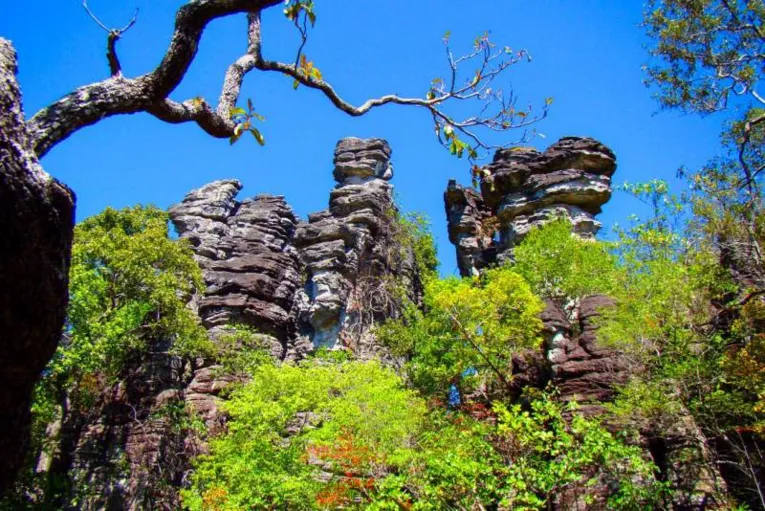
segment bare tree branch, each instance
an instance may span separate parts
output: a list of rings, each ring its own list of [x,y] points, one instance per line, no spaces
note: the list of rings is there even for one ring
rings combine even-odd
[[[139,9],[136,9],[132,18],[127,25],[120,29],[109,29],[91,10],[88,6],[87,0],[83,0],[83,7],[92,19],[103,29],[108,33],[107,44],[107,60],[109,64],[110,71],[112,76],[121,74],[121,66],[116,51],[116,43],[127,30],[128,30],[136,23]]]
[[[201,119],[210,116],[191,108],[177,109],[165,104],[169,96],[181,82],[196,55],[202,34],[208,23],[216,19],[234,14],[254,12],[280,4],[280,0],[192,0],[179,9],[176,16],[175,30],[168,49],[159,66],[151,72],[132,79],[126,78],[119,74],[98,82],[81,87],[35,114],[27,124],[37,154],[42,157],[53,147],[76,131],[113,115],[151,111],[164,120],[172,118],[177,122]],[[217,130],[211,130],[215,136],[229,136]],[[212,125],[223,123],[204,123],[212,129]]]

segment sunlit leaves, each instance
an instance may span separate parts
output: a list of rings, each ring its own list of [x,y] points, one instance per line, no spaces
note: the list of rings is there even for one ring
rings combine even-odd
[[[201,273],[186,242],[169,239],[166,213],[153,207],[135,207],[118,211],[108,208],[103,212],[76,225],[70,274],[70,302],[67,320],[67,334],[46,371],[46,379],[67,389],[88,375],[109,380],[119,373],[127,355],[144,349],[148,341],[164,338],[171,340],[177,354],[198,355],[209,348],[208,340],[197,318],[186,305],[187,298],[202,288]]]
[[[254,371],[252,382],[236,392],[224,406],[230,417],[227,432],[210,442],[210,455],[198,458],[190,489],[182,491],[185,506],[193,510],[209,509],[205,504],[214,498],[221,509],[321,509],[368,499],[377,477],[382,477],[413,443],[414,435],[421,430],[425,414],[424,402],[405,388],[395,373],[376,362],[332,362],[328,360],[315,360],[296,365],[263,365]]]
[[[426,315],[414,310],[402,320],[388,322],[380,329],[379,336],[398,353],[411,356],[406,370],[419,388],[445,399],[451,385],[456,385],[458,392],[466,392],[482,383],[489,383],[507,391],[507,386],[512,378],[510,359],[515,350],[531,348],[538,344],[541,325],[537,316],[542,309],[541,301],[533,295],[528,285],[521,276],[508,269],[489,270],[482,278],[433,280],[426,287],[425,303],[427,308]]]
[[[305,55],[301,55],[300,58],[297,70],[298,74],[304,79],[308,81],[314,80],[319,81],[323,79],[322,73],[311,60],[310,62]],[[301,83],[297,79],[293,81],[293,89],[297,89]]]
[[[243,133],[250,132],[261,147],[265,145],[265,140],[260,131],[254,127],[254,121],[265,121],[264,117],[254,111],[254,107],[252,101],[248,98],[247,105],[247,110],[240,107],[233,108],[230,112],[230,117],[235,123],[235,128],[233,133],[229,140],[232,145],[237,142]]]
[[[611,294],[618,285],[619,274],[615,256],[611,254],[609,245],[593,240],[585,240],[574,234],[569,219],[561,218],[549,222],[541,227],[532,229],[520,244],[515,248],[513,269],[525,277],[539,296],[557,301],[561,307],[591,294]]]
[[[301,14],[305,16],[312,26],[315,25],[316,17],[314,10],[314,4],[313,0],[285,0],[285,7],[283,11],[284,15],[291,21],[295,22],[300,18]]]

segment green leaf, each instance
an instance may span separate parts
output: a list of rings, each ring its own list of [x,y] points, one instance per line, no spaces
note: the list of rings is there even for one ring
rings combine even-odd
[[[247,112],[242,108],[240,107],[236,107],[231,109],[230,113],[230,117],[234,117],[239,115],[243,116],[247,116]]]
[[[258,142],[260,146],[264,146],[265,142],[264,138],[260,132],[260,131],[255,128],[253,128],[249,130],[255,138],[257,142]]]

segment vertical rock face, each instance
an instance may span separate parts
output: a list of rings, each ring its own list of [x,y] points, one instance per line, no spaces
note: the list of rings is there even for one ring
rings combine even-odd
[[[189,193],[181,203],[170,208],[171,218],[180,236],[189,240],[203,272],[206,288],[204,295],[197,300],[198,313],[207,328],[240,323],[274,337],[273,354],[278,358],[284,358],[288,352],[287,340],[294,334],[296,325],[293,311],[296,292],[302,285],[300,277],[301,266],[298,255],[291,242],[298,220],[282,197],[263,195],[241,201],[235,199],[242,186],[237,180],[215,181]]]
[[[20,91],[16,78],[16,54],[10,42],[0,37],[0,232],[3,238],[0,253],[0,438],[0,495],[6,490],[15,477],[28,447],[31,397],[33,386],[55,350],[62,333],[68,297],[68,276],[74,220],[75,196],[69,189],[44,172],[32,150],[26,130]]]
[[[393,188],[388,182],[394,174],[390,162],[390,148],[385,140],[345,138],[336,145],[334,177],[338,184],[330,194],[329,209],[309,216],[308,222],[300,225],[297,230],[295,242],[306,270],[305,305],[301,319],[315,346],[345,346],[362,356],[377,349],[368,334],[375,321],[391,316],[390,306],[393,301],[386,288],[385,277],[413,279],[413,266],[410,254],[405,254],[395,240],[396,212],[393,200]]]
[[[180,486],[189,459],[184,447],[183,433],[178,423],[183,409],[182,394],[185,382],[182,361],[169,353],[171,343],[161,340],[150,342],[145,355],[135,357],[126,364],[119,382],[106,388],[85,415],[64,415],[61,431],[59,452],[55,456],[51,467],[37,467],[56,474],[66,474],[70,479],[74,493],[68,497],[78,502],[78,509],[123,509],[130,510],[175,508],[179,505],[174,487]]]
[[[614,306],[614,301],[606,296],[593,295],[584,298],[577,308],[574,320],[570,320],[567,314],[556,303],[548,302],[542,318],[548,343],[547,348],[547,356],[552,366],[552,381],[563,401],[578,401],[586,413],[595,414],[602,410],[602,403],[612,400],[617,386],[626,383],[629,377],[629,366],[623,356],[618,352],[600,345],[597,339],[597,319],[603,309]]]
[[[450,238],[457,246],[457,257],[460,270],[463,275],[473,274],[489,263],[511,257],[512,249],[532,228],[554,217],[563,216],[571,220],[575,232],[585,238],[592,238],[602,225],[594,218],[611,196],[611,178],[616,168],[615,157],[612,151],[602,144],[590,138],[564,137],[542,153],[532,148],[516,148],[497,151],[493,162],[484,168],[490,178],[481,183],[481,194],[450,182],[445,197]]]
[[[311,349],[321,346],[350,348],[358,355],[379,350],[368,332],[375,322],[391,315],[395,300],[387,293],[386,278],[399,278],[411,283],[410,289],[418,289],[412,254],[395,241],[397,214],[393,200],[391,149],[384,140],[347,138],[338,142],[334,156],[336,188],[330,192],[329,209],[308,216],[308,222],[299,221],[281,197],[261,196],[241,201],[235,199],[242,185],[236,180],[216,181],[188,194],[182,202],[170,209],[171,218],[182,238],[188,239],[202,268],[207,290],[196,302],[200,316],[209,328],[236,323],[243,323],[275,338],[273,353],[277,358],[298,358]]]

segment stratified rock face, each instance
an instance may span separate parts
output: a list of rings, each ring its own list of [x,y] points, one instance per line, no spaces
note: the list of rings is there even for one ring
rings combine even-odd
[[[542,317],[547,341],[547,356],[552,366],[552,382],[558,390],[561,399],[565,401],[576,401],[581,404],[585,412],[594,413],[599,412],[603,403],[611,400],[614,396],[616,387],[627,382],[630,374],[630,369],[626,359],[618,352],[599,343],[597,336],[598,325],[597,320],[603,310],[614,306],[614,301],[607,296],[594,295],[583,298],[573,314],[564,312],[560,306],[548,300]]]
[[[281,197],[261,196],[241,201],[235,199],[242,185],[236,180],[216,181],[188,194],[184,200],[170,209],[171,218],[182,238],[188,239],[202,268],[207,290],[196,302],[200,316],[207,328],[242,323],[274,338],[274,357],[296,359],[315,347],[347,347],[360,356],[380,351],[369,331],[375,322],[392,315],[393,300],[387,295],[384,282],[388,277],[403,279],[416,296],[418,279],[412,254],[395,241],[396,211],[393,201],[391,150],[384,140],[347,138],[338,142],[334,156],[336,187],[330,194],[329,209],[309,216],[308,222],[299,221]]]
[[[278,339],[273,346],[274,356],[283,359],[287,351],[287,339],[295,332],[294,301],[297,291],[302,285],[300,275],[301,267],[297,252],[291,244],[298,220],[282,197],[263,195],[237,202],[236,197],[242,186],[237,180],[215,181],[189,193],[183,201],[170,209],[171,218],[180,236],[189,240],[203,272],[206,288],[204,295],[197,300],[198,313],[208,328],[219,325],[244,324]]]
[[[64,417],[59,437],[60,444],[51,466],[38,465],[38,471],[51,471],[55,474],[66,474],[72,484],[73,494],[68,496],[79,510],[116,509],[132,510],[177,508],[179,504],[175,487],[180,486],[188,464],[189,454],[184,445],[184,432],[178,422],[184,413],[183,390],[186,379],[182,361],[170,353],[171,343],[159,340],[150,342],[146,354],[135,357],[125,365],[119,382],[106,387],[85,415],[73,414]]]
[[[378,350],[368,332],[375,322],[392,315],[384,281],[385,277],[415,279],[411,254],[405,252],[395,241],[396,210],[393,200],[393,187],[388,182],[394,173],[390,164],[390,148],[385,140],[345,138],[336,145],[334,176],[338,184],[330,195],[329,209],[309,216],[309,221],[298,227],[295,239],[307,276],[304,304],[301,319],[315,346],[345,346],[361,357]]]
[[[571,220],[575,233],[586,238],[592,238],[602,225],[594,218],[611,196],[611,177],[616,169],[615,156],[612,151],[602,144],[590,138],[565,137],[541,152],[531,148],[516,148],[497,151],[493,162],[484,168],[492,178],[481,183],[481,194],[450,181],[445,197],[450,239],[457,247],[457,257],[460,270],[463,275],[473,274],[489,263],[511,257],[512,249],[533,228],[552,218],[563,216]]]

